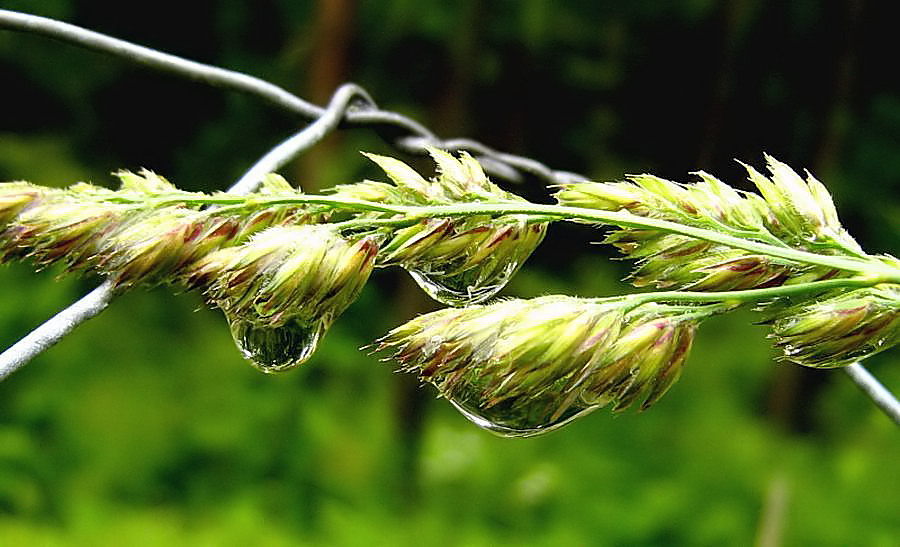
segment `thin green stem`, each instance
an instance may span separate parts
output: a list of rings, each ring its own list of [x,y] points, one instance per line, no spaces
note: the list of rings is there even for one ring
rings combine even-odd
[[[367,211],[402,214],[406,212],[406,206],[388,205],[379,203],[333,196],[306,194],[300,194],[288,196],[254,196],[246,197],[238,195],[218,194],[213,195],[193,194],[161,197],[152,200],[153,206],[187,205],[211,205],[240,207],[248,209],[265,208],[280,205],[300,205],[315,204],[324,205],[330,208],[340,208],[358,211]],[[144,201],[124,195],[120,200],[126,202],[135,203]]]
[[[714,302],[722,302],[731,305],[737,305],[762,301],[780,297],[786,297],[819,292],[837,288],[860,288],[869,287],[881,283],[879,279],[868,277],[856,277],[854,278],[832,279],[799,284],[755,289],[714,292],[684,291],[665,291],[633,294],[622,297],[634,301],[636,305],[652,302],[705,303]]]
[[[419,219],[413,219],[406,217],[401,218],[359,218],[331,223],[334,228],[341,231],[349,231],[382,227],[391,228],[402,228],[419,222]]]

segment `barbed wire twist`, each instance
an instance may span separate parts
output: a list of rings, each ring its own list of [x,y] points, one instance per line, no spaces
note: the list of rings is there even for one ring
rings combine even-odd
[[[348,127],[390,128],[394,137],[386,139],[396,150],[423,155],[429,146],[472,153],[490,176],[512,182],[522,182],[526,176],[535,177],[546,185],[588,180],[586,176],[566,171],[554,170],[534,159],[498,151],[474,140],[464,138],[442,139],[417,121],[398,113],[380,109],[364,89],[354,84],[344,84],[335,91],[326,107],[320,107],[272,83],[244,73],[198,62],[136,44],[54,19],[13,11],[0,9],[0,29],[28,32],[118,57],[187,79],[249,94],[311,122],[300,131],[272,148],[254,164],[227,190],[231,193],[244,194],[253,192],[266,174],[275,171],[337,129]],[[108,279],[92,291],[38,327],[0,354],[0,381],[63,338],[82,323],[102,312],[118,293]],[[900,425],[900,401],[858,362],[845,367],[849,377],[896,423]]]

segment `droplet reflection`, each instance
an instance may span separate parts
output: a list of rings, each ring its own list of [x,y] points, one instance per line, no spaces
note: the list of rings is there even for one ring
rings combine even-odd
[[[226,315],[234,341],[241,354],[257,368],[266,373],[283,372],[304,363],[313,354],[326,327],[324,321],[301,322],[297,320],[290,320],[278,327],[261,326],[251,321],[239,318],[233,318]]]
[[[604,405],[606,403],[572,405],[564,408],[560,406],[561,401],[548,399],[544,401],[536,400],[522,405],[520,401],[506,400],[491,406],[478,405],[479,398],[472,400],[465,397],[448,398],[453,406],[465,417],[478,426],[500,436],[507,437],[530,437],[545,434],[556,430]]]
[[[472,268],[462,272],[449,275],[437,268],[408,268],[410,275],[423,290],[431,297],[437,301],[447,305],[459,307],[477,304],[486,301],[498,293],[508,282],[519,267],[519,262],[509,262],[486,276],[480,268]]]

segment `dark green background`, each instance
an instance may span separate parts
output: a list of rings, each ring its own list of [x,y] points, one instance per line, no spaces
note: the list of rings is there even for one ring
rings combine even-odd
[[[681,381],[651,411],[613,416],[604,409],[542,439],[502,440],[472,426],[434,393],[357,349],[413,315],[435,308],[400,271],[377,271],[368,287],[327,336],[319,353],[300,370],[279,376],[262,375],[239,358],[219,312],[206,310],[197,294],[173,295],[172,289],[135,290],[0,385],[0,543],[7,545],[243,545],[334,544],[745,545],[770,533],[790,545],[892,545],[900,535],[900,441],[896,429],[840,371],[811,371],[774,363],[762,328],[749,311],[705,323]],[[154,3],[19,0],[1,6],[51,16],[194,59],[253,73],[321,104],[341,81],[358,81],[385,107],[411,115],[444,137],[465,136],[602,180],[642,171],[685,181],[692,170],[705,169],[744,189],[748,187],[735,158],[760,166],[764,150],[799,169],[808,168],[831,188],[845,224],[868,250],[896,253],[900,216],[900,78],[895,65],[897,8],[891,2],[733,1],[632,2],[371,0]],[[254,98],[185,81],[40,37],[0,31],[0,178],[63,186],[80,179],[112,185],[109,171],[149,167],[186,189],[221,189],[232,183],[255,159],[303,123]],[[554,226],[545,243],[504,293],[519,296],[559,293],[593,296],[621,293],[626,264],[609,261],[611,251],[587,244],[601,236],[584,228]],[[15,264],[0,269],[0,343],[10,343],[98,283]],[[283,171],[309,190],[379,175],[356,151],[392,152],[372,130],[353,129],[332,137]],[[895,352],[872,358],[867,364],[889,387],[900,388]],[[517,188],[537,200],[547,196],[533,180]]]

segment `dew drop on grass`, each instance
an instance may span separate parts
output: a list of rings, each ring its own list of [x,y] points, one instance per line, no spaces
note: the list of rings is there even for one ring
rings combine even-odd
[[[602,404],[580,405],[573,404],[559,413],[559,399],[539,399],[521,404],[516,401],[504,401],[491,406],[484,405],[479,399],[470,399],[464,396],[452,396],[447,399],[463,416],[478,426],[502,437],[530,437],[545,434],[560,428],[602,406]]]
[[[280,372],[296,367],[303,363],[313,354],[326,327],[323,321],[302,322],[297,320],[290,320],[279,327],[263,326],[244,319],[226,316],[234,341],[241,354],[257,368],[266,373]]]
[[[457,307],[477,304],[488,300],[500,291],[512,277],[520,265],[516,262],[511,262],[487,275],[478,268],[472,268],[466,271],[449,275],[435,268],[409,268],[408,271],[417,284],[432,298],[444,304]]]

